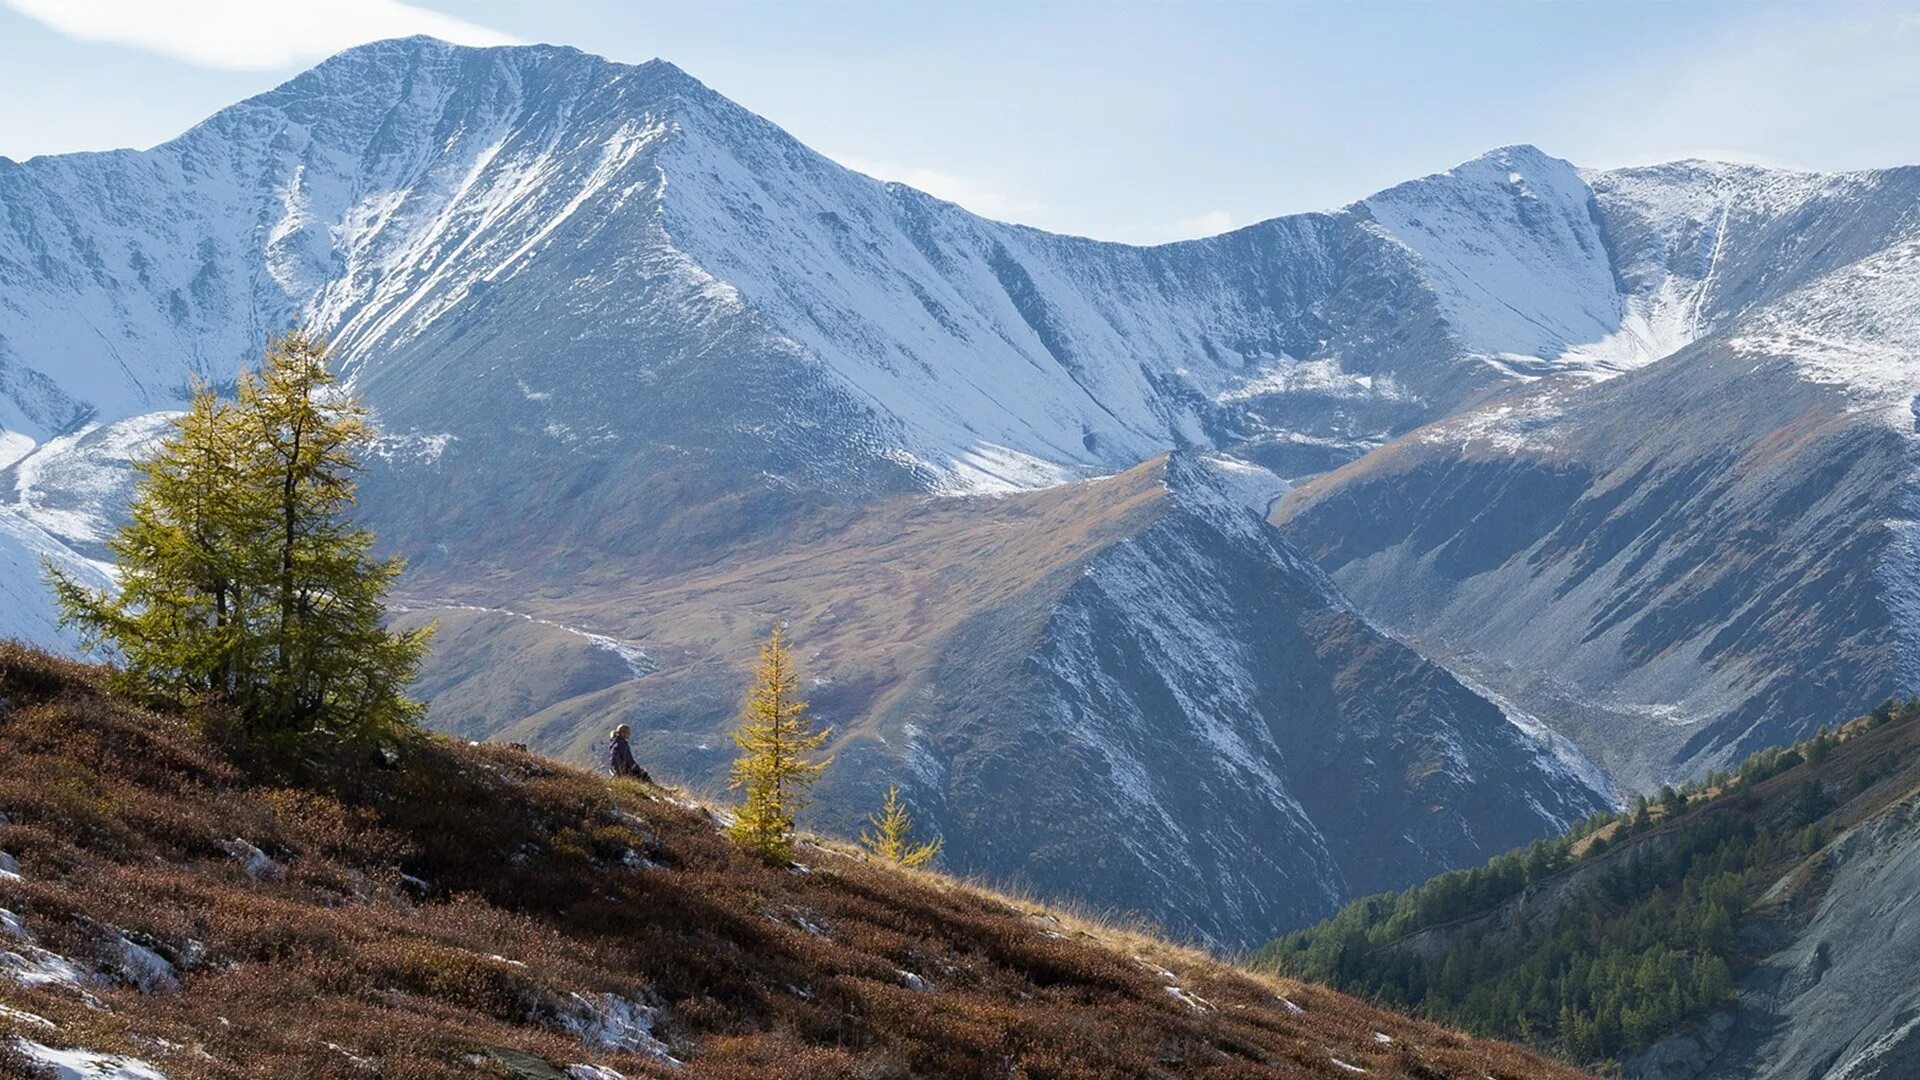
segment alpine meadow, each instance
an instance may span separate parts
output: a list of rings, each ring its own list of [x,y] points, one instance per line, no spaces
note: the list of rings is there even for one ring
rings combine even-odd
[[[58,1080],[1267,1077],[1487,1080],[1910,1080],[1920,1067],[1920,207],[1920,106],[1908,91],[1920,10],[1897,4],[1095,4],[517,5],[468,0],[343,5],[0,1],[0,355],[0,1076]],[[1351,183],[1353,202],[1264,219]]]

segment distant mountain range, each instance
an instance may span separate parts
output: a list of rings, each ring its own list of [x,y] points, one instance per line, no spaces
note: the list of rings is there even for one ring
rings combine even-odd
[[[275,330],[302,323],[324,334],[385,432],[364,482],[364,515],[411,564],[403,619],[441,619],[441,646],[423,679],[436,727],[585,758],[612,722],[633,722],[650,765],[700,783],[721,778],[744,665],[772,621],[790,620],[818,711],[840,731],[817,822],[849,830],[892,781],[946,838],[950,866],[1134,911],[1219,944],[1251,945],[1370,893],[1490,856],[1617,800],[1619,789],[1715,764],[1900,686],[1911,666],[1907,355],[1914,333],[1912,170],[1823,177],[1701,162],[1597,174],[1516,146],[1331,212],[1276,219],[1209,239],[1139,249],[1010,226],[838,166],[665,62],[621,66],[563,47],[469,49],[411,38],[356,48],[151,150],[0,162],[0,632],[58,642],[36,584],[38,556],[91,561],[126,494],[126,462],[197,378],[226,381]]]

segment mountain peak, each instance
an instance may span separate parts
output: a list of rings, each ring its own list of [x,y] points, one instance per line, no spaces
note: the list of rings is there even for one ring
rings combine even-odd
[[[280,110],[297,123],[316,124],[358,113],[382,125],[397,110],[414,112],[482,103],[573,101],[590,95],[613,92],[615,96],[596,102],[590,116],[632,112],[636,104],[652,106],[678,97],[709,102],[725,99],[678,66],[658,57],[638,64],[621,63],[566,45],[465,46],[422,35],[371,42],[341,51],[278,86],[215,116],[264,106]]]

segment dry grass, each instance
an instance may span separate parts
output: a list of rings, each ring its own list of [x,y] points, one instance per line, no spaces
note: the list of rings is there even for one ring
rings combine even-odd
[[[88,989],[20,986],[0,972],[0,1003],[54,1022],[52,1029],[0,1010],[0,1049],[17,1037],[142,1057],[171,1078],[560,1076],[554,1067],[590,1061],[627,1074],[701,1077],[1114,1076],[1357,1077],[1335,1059],[1382,1077],[1575,1077],[1510,1045],[1472,1039],[1317,988],[1249,975],[1141,932],[1047,910],[939,875],[868,864],[837,843],[803,844],[804,869],[761,865],[724,840],[710,812],[670,790],[598,778],[521,752],[411,737],[388,768],[361,747],[223,750],[182,718],[139,712],[101,691],[96,670],[0,643],[0,692],[14,707],[0,722],[0,848],[19,859],[21,880],[0,880],[0,906],[21,915],[40,945],[99,973]],[[685,1064],[673,1069],[643,1054],[589,1048],[565,1028],[574,995],[612,994],[657,1009],[654,1031]],[[141,991],[123,971],[123,936],[177,961],[182,985]],[[245,839],[285,869],[279,876],[250,877],[228,842]]]

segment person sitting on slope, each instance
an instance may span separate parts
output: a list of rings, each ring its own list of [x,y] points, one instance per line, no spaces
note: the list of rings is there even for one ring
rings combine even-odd
[[[609,766],[612,775],[651,782],[651,777],[637,763],[630,748],[629,739],[632,730],[628,724],[621,723],[610,733]]]

